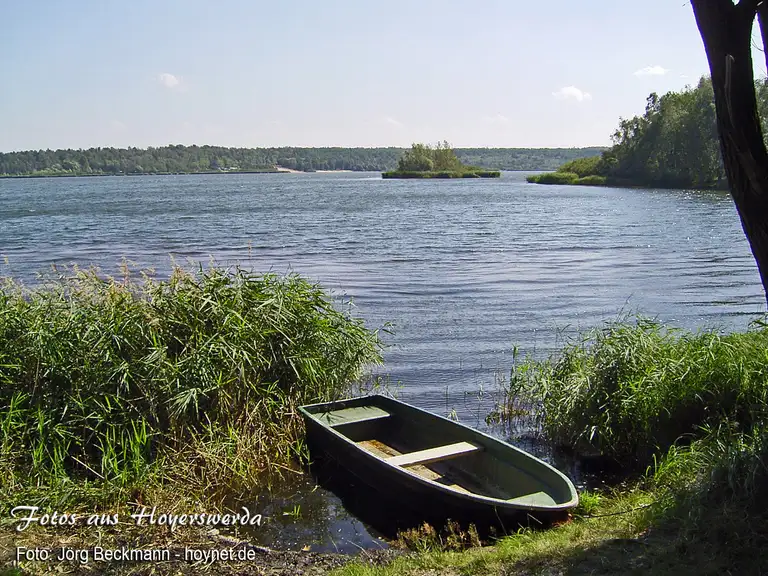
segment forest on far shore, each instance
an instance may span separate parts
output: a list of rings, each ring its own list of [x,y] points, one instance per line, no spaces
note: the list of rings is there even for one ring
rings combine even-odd
[[[0,176],[46,176],[240,172],[274,171],[278,167],[304,171],[326,170],[387,171],[395,168],[405,149],[396,147],[376,148],[298,148],[292,147],[270,148],[232,148],[228,147],[171,145],[163,147],[135,148],[105,148],[45,150],[0,153]],[[604,148],[590,147],[586,148],[455,148],[456,155],[465,164],[496,170],[551,170],[573,159],[599,155]]]
[[[644,114],[621,120],[612,137],[613,146],[597,156],[572,160],[559,167],[555,172],[528,176],[528,182],[544,184],[602,185],[677,188],[727,188],[728,184],[722,159],[720,142],[718,136],[712,79],[705,76],[695,86],[662,94],[652,93],[648,96]],[[768,78],[761,78],[755,81],[755,92],[763,136],[768,143]]]

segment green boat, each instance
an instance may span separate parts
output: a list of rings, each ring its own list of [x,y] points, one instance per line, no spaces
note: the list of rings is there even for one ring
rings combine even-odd
[[[510,444],[461,424],[388,397],[372,395],[348,400],[302,406],[300,411],[305,420],[308,444],[313,462],[333,460],[336,469],[344,469],[372,489],[371,498],[382,498],[430,523],[441,524],[448,520],[481,526],[498,526],[506,531],[520,525],[547,524],[568,519],[570,510],[578,504],[578,495],[571,481],[551,465]]]

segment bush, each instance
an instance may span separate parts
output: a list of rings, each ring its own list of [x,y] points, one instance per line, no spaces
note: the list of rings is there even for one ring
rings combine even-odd
[[[538,175],[533,175],[526,177],[527,181],[531,183],[561,185],[573,184],[577,181],[579,177],[577,174],[568,172],[551,172]]]
[[[579,158],[575,159],[568,162],[558,168],[556,172],[567,173],[575,173],[581,178],[593,175],[604,175],[604,163],[601,156],[591,156],[593,157]]]
[[[578,179],[573,183],[577,185],[594,186],[604,186],[607,180],[605,176],[594,175],[590,175]]]
[[[730,422],[724,421],[716,428],[706,428],[704,437],[687,447],[673,447],[656,468],[652,481],[660,504],[653,514],[654,524],[674,535],[677,550],[699,549],[725,568],[736,573],[765,573],[765,558],[760,552],[768,547],[768,434],[761,425],[748,432],[741,432]]]

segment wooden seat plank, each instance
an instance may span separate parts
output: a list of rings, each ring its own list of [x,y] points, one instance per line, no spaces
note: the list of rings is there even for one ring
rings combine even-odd
[[[468,442],[459,442],[451,444],[404,454],[387,458],[386,461],[391,464],[405,467],[420,464],[422,465],[449,459],[481,450],[481,447]]]
[[[374,406],[362,406],[340,409],[319,414],[315,417],[325,424],[333,427],[348,424],[356,423],[385,418],[391,416],[388,412]]]

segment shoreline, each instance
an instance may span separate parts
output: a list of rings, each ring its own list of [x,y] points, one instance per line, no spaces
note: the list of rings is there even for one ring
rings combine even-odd
[[[216,175],[239,174],[277,174],[282,173],[301,174],[324,173],[354,173],[354,170],[319,170],[308,172],[286,168],[280,167],[273,170],[243,170],[196,172],[156,172],[124,173],[88,173],[66,174],[0,174],[0,179],[22,179],[45,178],[113,177],[140,176],[166,176],[189,175]]]

